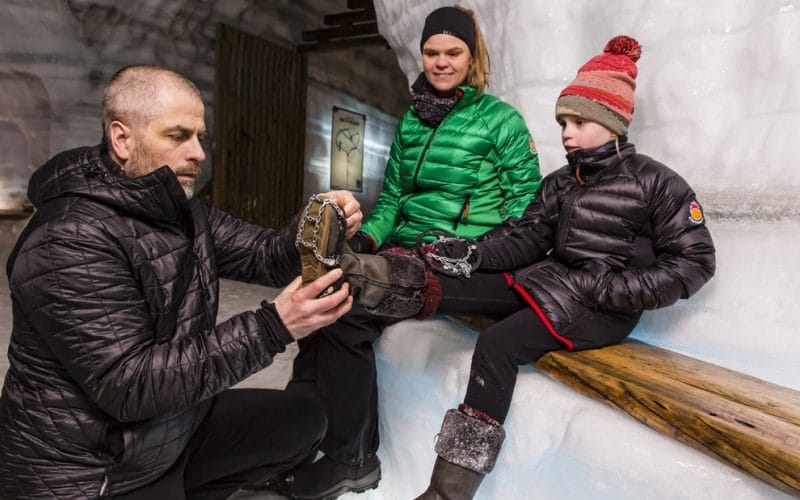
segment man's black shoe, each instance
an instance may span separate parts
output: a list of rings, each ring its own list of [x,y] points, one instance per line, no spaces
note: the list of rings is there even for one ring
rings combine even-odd
[[[285,482],[287,477],[291,477],[296,470],[311,465],[317,457],[317,450],[310,453],[297,464],[290,469],[282,472],[275,476],[273,476],[266,480],[258,481],[242,488],[244,491],[265,491],[274,493],[282,497],[289,497],[289,483]]]
[[[289,497],[298,500],[332,500],[343,494],[350,492],[360,493],[377,487],[380,480],[380,462],[377,456],[372,455],[364,460],[362,465],[339,462],[325,456],[310,465],[296,469],[282,479],[289,486]]]

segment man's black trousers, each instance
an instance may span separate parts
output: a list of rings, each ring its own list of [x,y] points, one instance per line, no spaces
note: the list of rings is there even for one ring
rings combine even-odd
[[[143,500],[168,499],[225,499],[243,486],[266,479],[292,467],[317,447],[325,432],[326,420],[319,403],[298,393],[265,389],[232,389],[218,395],[203,422],[189,441],[187,448],[174,465],[156,482],[117,498]]]

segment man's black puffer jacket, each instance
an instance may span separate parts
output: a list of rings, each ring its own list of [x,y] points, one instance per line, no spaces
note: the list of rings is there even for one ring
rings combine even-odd
[[[681,176],[657,161],[636,153],[633,143],[621,143],[619,153],[613,142],[596,148],[576,151],[568,156],[569,164],[546,176],[536,196],[514,229],[505,237],[479,243],[483,270],[514,270],[508,279],[534,308],[553,334],[569,348],[596,347],[629,334],[622,331],[585,332],[570,328],[600,314],[604,325],[615,324],[630,331],[634,323],[629,320],[644,310],[667,306],[698,291],[713,275],[715,268],[715,249],[694,192]]]
[[[293,340],[272,306],[239,314],[215,327],[218,304],[218,276],[281,287],[299,274],[299,259],[293,247],[293,226],[275,232],[245,223],[195,199],[187,200],[174,174],[165,166],[144,177],[127,178],[100,147],[75,149],[56,156],[32,176],[28,195],[37,210],[7,263],[14,322],[9,351],[10,364],[0,401],[0,498],[94,498],[126,492],[155,480],[175,461],[207,411],[212,397],[272,363],[272,357]]]

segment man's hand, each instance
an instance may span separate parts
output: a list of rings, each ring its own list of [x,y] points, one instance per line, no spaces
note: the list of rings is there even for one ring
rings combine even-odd
[[[360,229],[363,215],[360,209],[360,203],[354,197],[350,191],[342,190],[325,192],[320,195],[331,199],[336,202],[345,214],[347,226],[345,233],[345,237],[349,239]]]
[[[316,298],[342,277],[342,270],[337,268],[316,279],[307,286],[301,288],[302,280],[299,276],[287,286],[273,301],[278,314],[291,335],[298,340],[321,328],[334,322],[352,308],[353,300],[349,293],[349,284],[344,283],[338,291],[321,298]]]

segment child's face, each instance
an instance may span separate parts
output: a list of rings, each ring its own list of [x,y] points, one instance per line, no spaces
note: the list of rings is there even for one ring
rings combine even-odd
[[[614,136],[612,132],[603,126],[595,122],[580,117],[569,115],[563,115],[559,117],[559,122],[562,127],[562,143],[565,149],[568,153],[578,149],[586,149],[600,146],[612,140]]]

